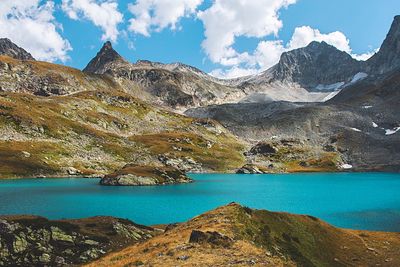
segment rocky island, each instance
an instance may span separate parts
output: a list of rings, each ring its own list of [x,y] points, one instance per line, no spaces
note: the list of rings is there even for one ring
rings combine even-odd
[[[100,185],[109,185],[132,186],[141,186],[162,185],[182,183],[189,183],[193,181],[183,172],[175,168],[171,167],[158,167],[148,166],[126,165],[120,170],[114,173],[104,176],[100,181]]]

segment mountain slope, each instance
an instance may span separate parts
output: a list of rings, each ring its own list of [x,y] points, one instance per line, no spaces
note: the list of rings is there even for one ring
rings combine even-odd
[[[90,62],[84,70],[85,73],[106,74],[112,77],[125,88],[126,91],[135,95],[147,101],[178,109],[183,109],[187,107],[199,106],[211,103],[220,103],[224,101],[236,100],[244,95],[242,92],[236,88],[227,86],[220,83],[216,79],[197,69],[180,63],[170,64],[165,64],[147,61],[139,61],[134,64],[128,62],[121,57],[112,47],[110,43],[105,43],[101,50]]]
[[[384,70],[383,75],[376,72],[348,84],[335,96],[325,103],[292,103],[284,102],[262,103],[245,103],[217,105],[187,110],[186,114],[194,117],[215,119],[238,136],[255,144],[259,142],[279,143],[283,140],[292,139],[298,140],[303,145],[289,148],[286,164],[282,165],[282,159],[277,161],[276,155],[268,155],[262,158],[247,157],[247,164],[257,164],[263,168],[273,165],[275,170],[308,170],[303,166],[312,166],[316,159],[324,158],[324,152],[334,153],[335,157],[330,162],[344,170],[349,169],[357,171],[400,171],[400,108],[398,104],[400,100],[399,89],[400,71],[395,59],[400,56],[400,50],[393,49],[400,37],[400,17],[396,17],[387,38],[375,58],[385,59],[390,53],[390,60],[380,62],[373,58],[365,63],[367,68]],[[301,49],[294,54],[302,53]],[[350,77],[356,70],[352,73],[348,70]]]
[[[113,81],[106,77],[101,77],[97,75],[88,75],[76,69],[60,65],[45,62],[35,61],[28,61],[15,59],[8,56],[0,56],[0,91],[22,93],[26,93],[43,96],[58,95],[65,95],[77,92],[94,90],[99,89],[116,88],[119,86]]]
[[[198,216],[188,222],[168,227],[165,233],[139,244],[130,246],[119,252],[110,254],[88,266],[224,266],[230,265],[237,266],[247,266],[251,265],[260,266],[268,265],[275,266],[373,266],[377,264],[381,266],[395,266],[399,264],[399,251],[400,240],[397,233],[387,233],[345,230],[333,227],[311,216],[292,215],[285,213],[274,213],[262,210],[253,210],[233,203]]]
[[[23,49],[24,48],[19,47],[12,42],[7,38],[0,38],[0,55],[12,57],[12,58],[22,60],[31,60],[31,61],[35,60],[32,55]]]
[[[400,16],[396,16],[391,26],[390,30],[383,43],[378,53],[377,53],[371,58],[367,62],[369,66],[371,72],[378,74],[383,74],[391,71],[397,68],[400,64]]]

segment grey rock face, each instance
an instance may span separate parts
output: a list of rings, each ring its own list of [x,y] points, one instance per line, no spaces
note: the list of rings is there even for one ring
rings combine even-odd
[[[376,53],[373,57],[368,60],[368,63],[370,71],[379,74],[383,74],[391,71],[395,69],[400,66],[400,16],[396,16],[392,24],[389,32],[380,49],[378,53]]]
[[[104,74],[108,69],[108,64],[111,64],[116,61],[124,61],[122,57],[113,49],[111,42],[109,42],[109,41],[105,43],[101,49],[97,54],[88,64],[84,69],[83,71],[89,73],[100,74]]]
[[[73,266],[82,264],[98,258],[111,250],[120,248],[120,246],[146,240],[154,235],[154,229],[147,227],[138,225],[126,220],[107,217],[94,217],[85,219],[62,221],[50,221],[42,217],[28,216],[4,216],[0,218],[0,266]]]
[[[31,54],[26,51],[22,48],[15,45],[12,41],[7,38],[0,38],[0,55],[4,55],[9,56],[16,59],[23,60],[35,60]]]
[[[273,80],[288,81],[298,83],[307,89],[312,90],[321,84],[328,85],[340,82],[348,82],[354,75],[363,70],[363,63],[354,59],[348,54],[324,42],[312,42],[307,47],[298,49],[282,54],[280,62],[273,68]]]
[[[252,84],[260,84],[280,82],[287,84],[295,83],[310,91],[324,90],[317,87],[321,85],[326,86],[341,83],[345,84],[351,81],[355,74],[364,71],[366,63],[355,60],[348,54],[324,42],[319,43],[314,41],[306,47],[297,49],[283,53],[278,64],[268,70],[258,77],[248,80],[247,83]],[[324,89],[328,91],[332,91],[339,88],[334,87],[331,89]]]

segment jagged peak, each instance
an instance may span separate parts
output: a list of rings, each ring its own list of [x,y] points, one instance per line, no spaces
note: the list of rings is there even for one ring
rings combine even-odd
[[[35,60],[32,55],[22,48],[18,46],[9,39],[7,38],[0,38],[0,55],[4,55],[9,56],[16,59],[23,60]]]
[[[106,41],[108,42],[105,42],[100,50],[97,54],[88,64],[84,69],[83,71],[89,73],[103,74],[106,70],[104,69],[105,65],[111,62],[120,61],[125,61],[119,53],[115,51],[110,41]]]
[[[400,16],[398,15],[394,17],[394,18],[389,31],[378,53],[377,53],[367,61],[370,66],[371,70],[379,74],[385,73],[400,67]]]

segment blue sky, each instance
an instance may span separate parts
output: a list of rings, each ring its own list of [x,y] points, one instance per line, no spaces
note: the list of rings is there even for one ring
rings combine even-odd
[[[128,60],[134,62],[139,59],[144,59],[162,62],[183,62],[222,77],[233,77],[258,72],[271,66],[278,60],[282,52],[305,45],[312,40],[324,40],[358,58],[366,59],[380,46],[395,15],[400,14],[400,0],[385,0],[379,1],[363,0],[256,0],[176,0],[172,1],[160,0],[85,0],[3,0],[0,4],[0,35],[11,39],[34,54],[37,58],[64,64],[82,69],[95,54],[106,40],[111,39],[116,50]],[[37,26],[36,35],[29,34],[23,30],[31,32]],[[25,27],[27,18],[32,25]]]

